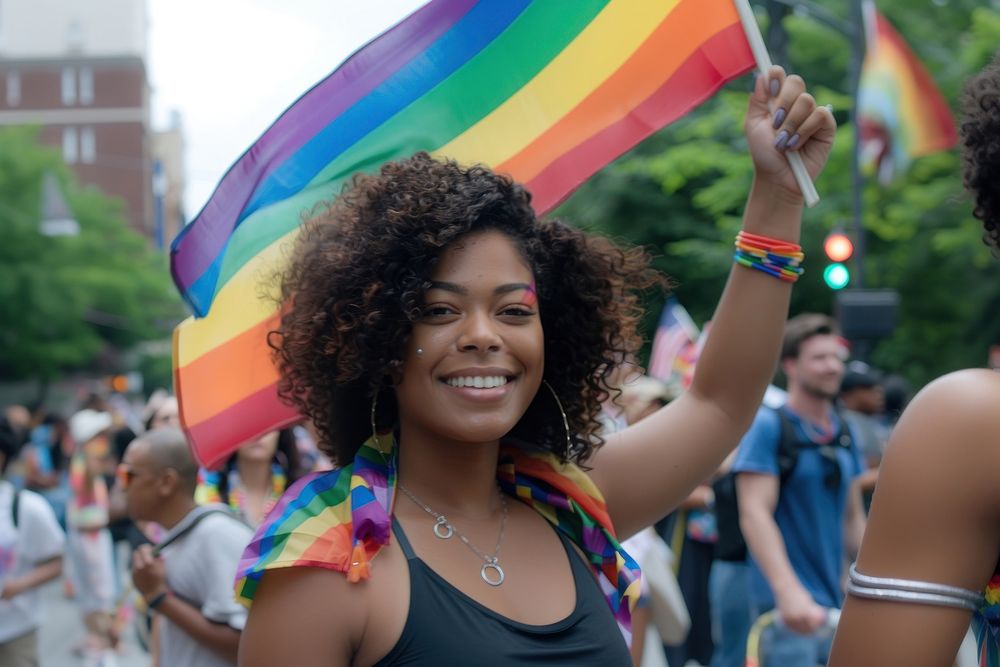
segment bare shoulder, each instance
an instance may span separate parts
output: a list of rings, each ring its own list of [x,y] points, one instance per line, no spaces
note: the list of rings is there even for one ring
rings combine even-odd
[[[969,369],[948,374],[927,385],[911,402],[892,435],[887,456],[894,455],[896,450],[906,450],[907,455],[918,454],[931,457],[939,463],[964,467],[974,463],[981,466],[1000,461],[1000,373],[983,369]]]
[[[239,665],[245,667],[282,664],[295,655],[297,665],[348,666],[364,632],[366,597],[364,586],[350,585],[341,573],[313,567],[290,567],[267,571],[260,580],[241,640]]]
[[[969,370],[948,374],[925,387],[911,403],[891,435],[886,455],[883,459],[857,567],[863,574],[951,585],[970,590],[982,590],[993,573],[1000,550],[1000,533],[996,530],[1000,501],[995,475],[1000,458],[1000,374],[983,370]],[[887,665],[951,665],[969,624],[969,614],[950,607],[892,603],[847,596],[829,664],[838,667],[863,667]]]
[[[992,403],[995,413],[998,406],[996,402],[1000,399],[1000,372],[984,369],[965,369],[945,375],[928,384],[918,395],[915,401],[928,398],[938,400],[959,401],[963,404],[980,405],[984,402]]]
[[[957,372],[944,376],[925,387],[910,404],[892,433],[879,473],[872,518],[877,525],[887,512],[894,522],[909,513],[929,522],[933,516],[944,526],[957,529],[967,520],[973,523],[991,521],[1000,507],[1000,491],[995,481],[996,470],[1000,467],[1000,373],[977,369]]]

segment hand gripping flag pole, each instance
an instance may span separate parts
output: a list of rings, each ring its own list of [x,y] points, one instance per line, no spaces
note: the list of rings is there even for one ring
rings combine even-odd
[[[756,62],[759,74],[766,77],[773,64],[765,44],[754,14],[748,0],[733,0],[739,14],[745,34]],[[795,151],[786,151],[785,154],[806,204],[810,208],[818,204],[820,199],[817,191],[802,160],[800,153]]]

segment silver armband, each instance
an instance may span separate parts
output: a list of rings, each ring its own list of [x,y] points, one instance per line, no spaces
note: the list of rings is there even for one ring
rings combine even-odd
[[[853,563],[850,568],[847,592],[858,597],[871,599],[952,607],[975,612],[982,607],[985,601],[984,594],[954,586],[911,580],[868,576],[858,572]]]

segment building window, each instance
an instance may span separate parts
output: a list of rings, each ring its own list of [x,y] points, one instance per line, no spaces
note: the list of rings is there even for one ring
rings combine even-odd
[[[76,79],[74,69],[70,67],[66,67],[62,69],[61,84],[61,97],[63,105],[72,105],[76,103],[77,96],[76,91]]]
[[[19,72],[12,70],[7,72],[6,83],[6,99],[7,105],[13,107],[19,105],[21,100],[21,82]]]
[[[93,103],[94,97],[94,81],[92,68],[87,67],[82,67],[79,71],[79,95],[80,103],[84,105],[89,105]]]
[[[75,164],[78,160],[78,141],[76,127],[63,127],[63,154],[65,163],[70,164]]]
[[[80,158],[83,163],[92,164],[96,158],[96,135],[93,127],[86,127],[81,130],[80,137]]]

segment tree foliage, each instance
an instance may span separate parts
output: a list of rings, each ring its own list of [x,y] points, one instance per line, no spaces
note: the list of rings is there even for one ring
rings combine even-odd
[[[93,368],[139,342],[167,337],[171,328],[183,315],[183,309],[170,281],[165,257],[151,250],[146,240],[125,224],[121,203],[96,190],[79,186],[57,152],[39,145],[36,128],[0,128],[0,226],[4,237],[0,247],[0,378],[6,381],[22,379],[50,380],[65,372]],[[40,232],[42,180],[46,173],[54,174],[80,227],[80,234],[70,237],[45,237]]]
[[[863,224],[866,231],[865,288],[895,288],[901,295],[900,319],[895,336],[876,345],[871,359],[878,365],[921,384],[935,376],[960,367],[984,365],[988,345],[1000,342],[1000,284],[995,263],[982,241],[982,229],[971,215],[970,199],[963,191],[957,149],[921,158],[887,188],[866,177],[863,190]],[[677,280],[676,295],[700,323],[710,318],[732,261],[731,247],[753,171],[741,127],[751,84],[749,76],[734,83],[690,115],[658,133],[591,179],[561,207],[557,214],[585,227],[652,248],[658,266]],[[840,128],[831,161],[817,185],[823,198],[819,206],[806,212],[802,243],[807,254],[807,272],[794,291],[792,313],[808,311],[833,312],[833,293],[822,283],[823,239],[831,229],[853,225],[851,158],[854,129],[850,123],[850,42],[846,37],[803,13],[791,12],[783,22],[788,35],[788,68],[804,76],[820,103],[833,105]],[[1000,11],[977,0],[943,0],[915,3],[911,0],[880,0],[879,6],[926,65],[957,116],[957,101],[965,80],[990,61],[1000,44]],[[813,0],[832,13],[849,20],[847,5],[843,0]],[[663,299],[651,298],[646,337],[651,338]]]

